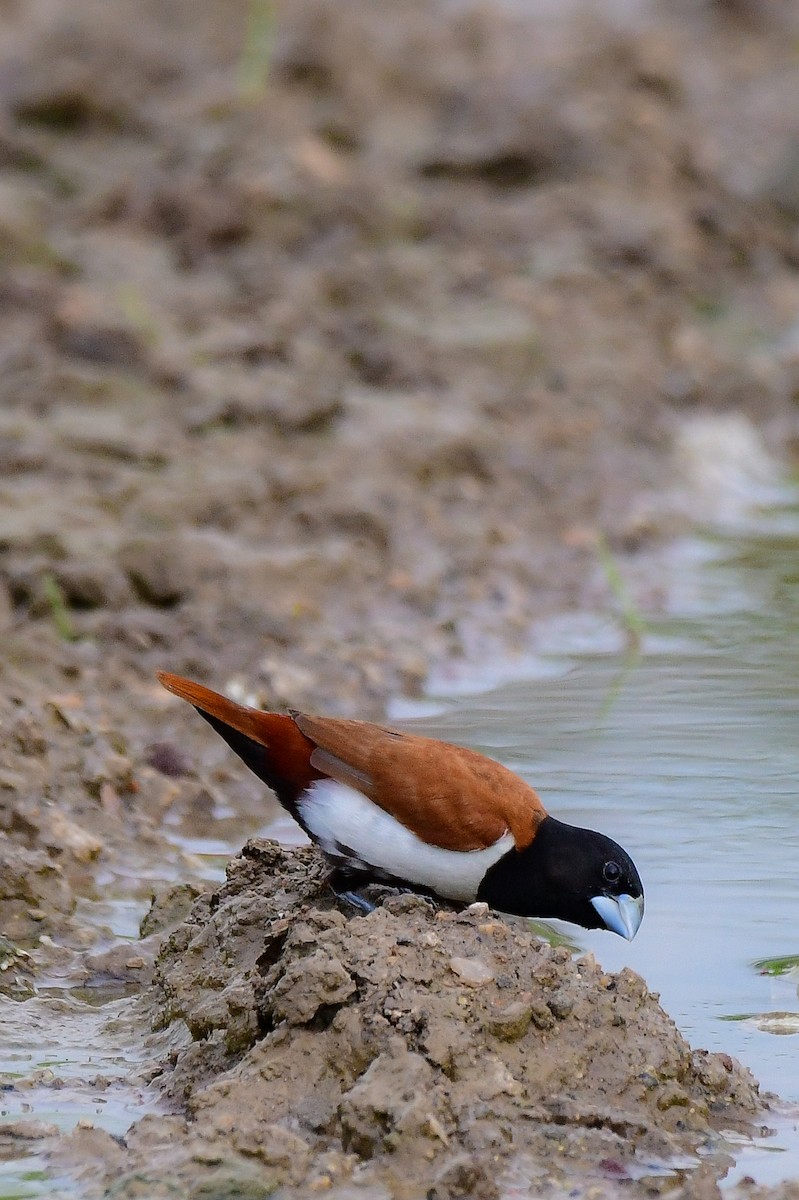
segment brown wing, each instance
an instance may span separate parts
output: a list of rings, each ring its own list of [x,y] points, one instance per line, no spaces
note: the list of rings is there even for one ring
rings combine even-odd
[[[331,718],[321,718],[295,713],[293,717],[302,733],[316,745],[310,764],[325,775],[357,789],[423,839],[442,848],[465,851],[488,847],[510,829],[519,850],[529,845],[546,813],[535,791],[504,766],[472,750],[419,736],[402,734],[371,723]]]

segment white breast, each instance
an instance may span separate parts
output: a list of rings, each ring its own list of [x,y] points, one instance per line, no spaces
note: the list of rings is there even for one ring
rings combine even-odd
[[[372,868],[413,884],[428,888],[445,898],[465,902],[475,901],[479,886],[488,869],[514,846],[513,836],[509,831],[489,848],[465,852],[453,851],[429,845],[355,789],[330,779],[314,781],[297,803],[301,817],[310,833],[327,854],[352,866]]]

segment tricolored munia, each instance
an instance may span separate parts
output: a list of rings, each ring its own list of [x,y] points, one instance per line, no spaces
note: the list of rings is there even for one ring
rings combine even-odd
[[[507,768],[473,750],[362,721],[260,711],[236,703],[202,685],[170,673],[160,673],[159,680],[171,692],[191,703],[253,772],[275,792],[279,801],[324,853],[333,867],[332,886],[358,903],[354,888],[373,881],[409,886],[457,902],[484,901],[497,910],[529,917],[564,919],[589,929],[604,928],[632,940],[641,924],[644,908],[643,888],[636,867],[624,849],[603,834],[565,823],[548,814],[535,790]]]

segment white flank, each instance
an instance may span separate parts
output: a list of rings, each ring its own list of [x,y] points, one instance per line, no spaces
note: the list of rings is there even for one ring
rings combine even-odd
[[[370,867],[405,881],[431,889],[444,898],[465,902],[475,901],[479,886],[488,869],[514,846],[513,836],[509,831],[489,848],[465,852],[453,851],[429,845],[355,789],[329,779],[314,781],[298,802],[303,822],[327,854],[352,865]]]

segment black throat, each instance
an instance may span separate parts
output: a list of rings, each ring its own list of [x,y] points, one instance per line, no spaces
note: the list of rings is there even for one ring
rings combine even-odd
[[[604,924],[589,901],[597,891],[594,876],[594,846],[597,835],[591,831],[566,824],[548,815],[539,826],[532,844],[523,851],[511,850],[490,868],[482,880],[477,897],[499,911],[531,917],[564,919],[587,928],[601,928]]]

